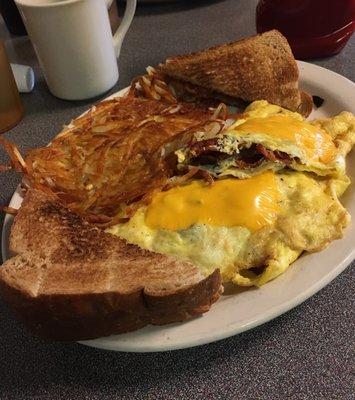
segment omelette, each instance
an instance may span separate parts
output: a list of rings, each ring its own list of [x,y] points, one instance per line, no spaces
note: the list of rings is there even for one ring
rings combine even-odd
[[[148,203],[139,207],[129,221],[108,228],[108,232],[148,250],[170,255],[194,263],[206,276],[219,267],[224,282],[231,282],[243,286],[260,286],[282,274],[304,251],[309,252],[320,251],[332,241],[342,237],[344,229],[350,223],[350,215],[338,200],[350,184],[345,167],[345,157],[355,142],[355,118],[351,113],[343,112],[333,118],[307,122],[299,115],[262,101],[255,101],[228,128],[214,136],[197,133],[178,149],[172,147],[177,169],[199,168],[213,176],[213,182],[194,178],[182,185],[155,192]]]
[[[348,112],[343,112],[332,119],[332,126],[327,122],[316,121],[308,122],[299,114],[261,100],[253,102],[246,109],[229,128],[215,136],[197,135],[189,139],[187,144],[175,152],[178,159],[178,166],[180,170],[187,167],[196,166],[211,173],[213,177],[233,176],[243,179],[270,170],[277,171],[287,167],[295,170],[312,172],[320,176],[336,176],[345,173],[345,164],[344,157],[351,148],[355,141],[354,116]]]

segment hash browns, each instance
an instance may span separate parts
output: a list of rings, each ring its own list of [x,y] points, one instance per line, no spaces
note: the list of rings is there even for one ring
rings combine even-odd
[[[23,173],[29,186],[48,192],[54,193],[62,203],[78,213],[83,214],[93,222],[106,224],[117,222],[117,217],[123,206],[138,200],[147,193],[166,182],[167,177],[163,169],[159,168],[151,159],[157,148],[170,137],[187,130],[198,130],[208,122],[218,119],[220,113],[214,109],[186,103],[178,103],[170,104],[152,99],[136,98],[129,95],[99,103],[81,117],[76,119],[52,140],[49,146],[30,150],[24,160],[14,145],[6,141],[2,143],[12,157],[13,168]],[[111,222],[114,216],[116,221]]]

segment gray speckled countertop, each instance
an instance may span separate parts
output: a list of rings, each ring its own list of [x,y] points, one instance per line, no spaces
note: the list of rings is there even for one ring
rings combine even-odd
[[[354,268],[350,267],[327,287],[301,305],[278,318],[249,332],[212,344],[192,349],[163,353],[137,354],[101,351],[75,344],[48,343],[32,337],[13,317],[5,305],[0,301],[0,399],[18,400],[27,399],[158,399],[256,399],[269,400],[302,399],[307,400],[354,399],[355,388],[354,371]],[[196,1],[141,4],[123,46],[120,61],[120,82],[111,92],[127,86],[133,77],[143,72],[146,65],[154,65],[173,54],[181,54],[255,33],[254,14],[256,0]],[[36,70],[37,82],[34,93],[21,96],[26,112],[24,120],[7,136],[19,144],[21,149],[44,145],[60,130],[61,126],[86,109],[92,102],[64,102],[49,95],[28,38],[9,38],[0,21],[0,35],[5,41],[11,61],[31,65]],[[314,62],[354,80],[355,41],[354,37],[340,55]],[[7,204],[19,181],[19,177],[11,173],[0,175],[0,204]],[[5,161],[4,153],[0,150],[0,163]]]

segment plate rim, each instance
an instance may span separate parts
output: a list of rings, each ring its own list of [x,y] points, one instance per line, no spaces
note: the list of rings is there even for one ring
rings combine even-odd
[[[77,343],[87,346],[106,350],[143,353],[148,352],[159,352],[189,348],[198,346],[222,340],[229,337],[236,335],[264,324],[294,308],[312,296],[326,286],[351,264],[355,256],[355,245],[347,255],[331,270],[319,280],[285,302],[275,305],[262,317],[253,320],[235,327],[232,325],[228,328],[225,327],[220,331],[214,334],[177,342],[162,343],[159,347],[152,345],[142,346],[138,348],[134,345],[130,345],[126,343],[120,343],[115,347],[110,344],[110,340],[105,347],[105,341],[108,337],[103,337],[86,341],[78,341]],[[337,79],[346,80],[346,82],[355,88],[355,83],[338,73],[318,65],[302,61],[296,61],[300,69],[300,80],[302,77],[302,71],[304,68],[319,72],[319,68],[324,73],[332,75]],[[4,219],[2,230],[1,250],[4,263],[9,257],[8,243],[8,235],[12,223],[13,217],[7,214]],[[128,91],[129,86],[118,91],[103,99],[103,101],[122,96]],[[20,195],[18,187],[13,194],[10,201],[10,206],[17,201],[16,197]],[[91,109],[92,105],[90,108],[77,117],[79,117]],[[103,341],[104,343],[97,343],[97,341]]]

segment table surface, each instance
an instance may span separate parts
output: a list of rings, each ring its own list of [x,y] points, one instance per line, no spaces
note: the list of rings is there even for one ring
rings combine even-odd
[[[354,399],[355,386],[353,377],[354,343],[354,268],[350,267],[327,287],[296,308],[268,323],[253,330],[219,342],[191,349],[162,353],[138,354],[101,351],[75,344],[48,343],[33,337],[17,322],[4,304],[0,301],[0,399],[123,399],[308,399]],[[123,46],[119,62],[120,80],[111,93],[127,86],[133,77],[142,73],[147,65],[155,65],[170,55],[181,54],[255,34],[254,13],[256,0],[195,1],[140,4]],[[88,108],[93,102],[66,102],[53,97],[48,91],[28,38],[10,38],[1,22],[0,37],[5,40],[10,61],[31,65],[35,70],[37,82],[33,93],[21,95],[26,114],[22,122],[6,136],[18,144],[22,150],[47,144],[63,125]],[[354,37],[339,55],[314,62],[354,80],[355,41]],[[16,174],[0,174],[0,204],[7,205],[20,179]],[[0,164],[6,160],[4,152],[0,150]]]

